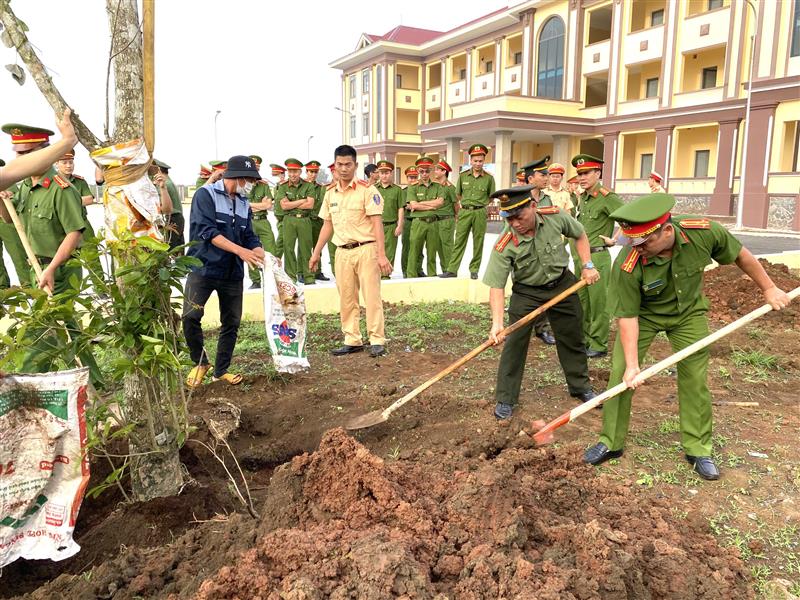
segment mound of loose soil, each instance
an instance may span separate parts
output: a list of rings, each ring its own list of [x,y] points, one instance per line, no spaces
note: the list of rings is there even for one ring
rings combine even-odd
[[[755,283],[735,265],[725,265],[711,270],[705,273],[704,292],[711,304],[709,319],[723,323],[729,323],[760,307],[765,303],[763,294]],[[772,264],[761,258],[760,262],[776,285],[787,292],[800,286],[800,278],[792,273],[786,265]],[[769,313],[764,318],[766,323],[792,327],[800,325],[800,300],[796,300],[788,308],[776,313]]]
[[[456,462],[442,469],[442,456],[431,457],[439,469],[420,463],[384,462],[340,429],[327,431],[316,453],[301,455],[275,470],[259,522],[237,514],[225,522],[211,522],[189,532],[166,547],[147,550],[131,549],[97,567],[86,577],[62,577],[35,591],[34,598],[75,597],[259,598],[267,599],[356,598],[368,600],[395,597],[426,599],[515,597],[548,600],[603,598],[725,599],[752,597],[744,567],[734,550],[722,549],[698,522],[674,519],[666,502],[646,497],[631,486],[596,477],[592,468],[580,464],[577,448],[567,452],[530,448],[530,443],[512,445],[470,471],[458,471]]]

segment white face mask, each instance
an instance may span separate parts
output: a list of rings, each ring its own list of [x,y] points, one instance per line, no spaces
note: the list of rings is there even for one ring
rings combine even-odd
[[[249,196],[254,186],[253,182],[248,181],[243,185],[237,185],[237,193],[246,197],[250,197]]]

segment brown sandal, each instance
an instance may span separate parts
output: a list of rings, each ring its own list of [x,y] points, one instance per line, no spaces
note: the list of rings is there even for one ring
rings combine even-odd
[[[219,377],[212,377],[212,381],[216,382],[219,381],[224,381],[231,385],[238,385],[242,383],[243,379],[241,374],[226,373]]]
[[[186,380],[186,385],[191,389],[195,389],[201,385],[207,373],[212,367],[214,365],[207,364],[202,365],[197,365],[190,370]]]

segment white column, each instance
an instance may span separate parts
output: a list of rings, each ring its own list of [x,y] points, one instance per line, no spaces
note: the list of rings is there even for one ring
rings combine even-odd
[[[457,180],[460,171],[462,159],[462,154],[460,148],[460,144],[463,138],[457,137],[453,137],[451,138],[446,138],[447,147],[446,154],[448,163],[453,169],[450,175],[451,182],[455,184]]]
[[[569,146],[570,136],[566,135],[552,135],[553,145],[553,151],[552,162],[556,162],[565,166],[566,172],[570,170],[566,168],[570,165]]]
[[[510,187],[511,183],[512,142],[512,131],[504,130],[494,131],[496,137],[494,157],[496,186],[498,189]]]
[[[574,8],[572,3],[570,3],[568,32],[570,33],[566,41],[566,45],[567,59],[564,66],[565,95],[565,99],[572,100],[578,98],[579,90],[575,90],[575,78],[572,72],[576,67],[577,61],[576,55],[578,48],[582,48],[581,43],[583,32],[578,30],[578,9]]]
[[[502,57],[503,37],[495,41],[496,46],[495,51],[495,60],[494,67],[495,71],[494,84],[494,94],[498,96],[501,92],[502,72]]]
[[[468,48],[466,54],[466,71],[465,94],[465,101],[472,101],[472,59],[474,51],[474,48]]]
[[[617,107],[617,101],[619,85],[619,72],[620,54],[622,43],[622,21],[623,5],[620,1],[619,3],[614,3],[612,27],[612,36],[610,42],[610,63],[609,78],[610,86],[607,109],[608,114],[615,114]]]
[[[530,96],[531,92],[531,84],[529,75],[530,71],[530,60],[531,62],[530,47],[532,18],[530,13],[526,13],[523,17],[524,26],[522,44],[523,57],[521,69],[522,73],[521,86],[521,96]]]
[[[440,111],[440,120],[445,120],[446,116],[446,106],[448,83],[447,76],[447,58],[443,58],[441,61],[441,72]]]
[[[662,108],[671,106],[671,97],[674,92],[671,86],[674,72],[675,74],[675,80],[680,72],[680,65],[674,65],[674,61],[676,56],[675,48],[676,40],[676,29],[678,25],[678,13],[679,7],[676,0],[668,0],[668,4],[665,11],[666,17],[666,30],[665,34],[667,37],[666,47],[664,53],[661,74],[661,89],[660,104]],[[679,54],[676,59],[681,60],[682,58]]]

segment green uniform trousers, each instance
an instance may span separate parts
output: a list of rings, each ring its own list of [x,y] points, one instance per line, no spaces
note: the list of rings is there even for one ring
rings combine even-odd
[[[283,216],[279,216],[281,217],[276,217],[277,221],[277,228],[278,234],[276,239],[275,248],[276,252],[275,256],[278,258],[282,257],[284,253],[283,228]]]
[[[610,326],[610,317],[608,303],[608,284],[612,263],[608,250],[590,254],[593,263],[600,276],[600,280],[593,285],[584,287],[578,292],[583,310],[583,332],[587,348],[598,351],[607,352]],[[574,253],[576,277],[580,277],[581,269],[581,260]]]
[[[30,346],[24,356],[20,371],[26,373],[42,373],[57,370],[62,361],[66,361],[68,369],[78,366],[69,364],[70,358],[64,347],[64,340],[59,340],[58,336],[51,330],[47,328],[31,326],[26,333],[26,337],[31,340]],[[68,289],[70,277],[82,278],[81,268],[74,266],[67,267],[62,265],[55,271],[54,282],[54,294],[56,295]],[[102,376],[98,366],[92,354],[88,349],[77,353],[83,367],[89,367],[91,383],[98,389],[102,389],[103,385]],[[76,339],[80,331],[79,325],[72,318],[64,322],[64,327],[72,340]],[[39,285],[34,270],[29,269],[29,280],[32,285]]]
[[[440,216],[436,223],[435,222],[438,242],[438,255],[442,271],[448,271],[452,259],[455,224],[455,217],[449,217],[441,218]]]
[[[276,256],[276,243],[273,231],[268,219],[264,218],[256,219],[252,220],[254,232],[261,242],[264,251]],[[249,275],[252,282],[260,285],[261,281],[261,269],[255,269],[249,266]]]
[[[22,284],[28,280],[30,268],[23,245],[13,223],[5,223],[0,220],[0,244],[8,253],[11,259],[17,274],[18,281]],[[5,266],[2,271],[5,272]]]
[[[470,273],[478,273],[481,263],[484,240],[487,227],[487,213],[486,208],[473,209],[462,208],[458,214],[452,258],[448,270],[457,274],[466,249],[468,237],[472,232],[473,256],[469,264]]]
[[[394,265],[394,262],[396,255],[398,239],[395,235],[395,230],[397,227],[397,222],[393,222],[391,223],[384,223],[383,227],[384,229],[384,247],[386,256],[390,264]]]
[[[436,222],[433,217],[418,217],[413,219],[413,224],[411,230],[411,235],[409,256],[408,263],[408,270],[411,277],[415,276],[422,270],[423,256],[423,250],[425,250],[427,266],[427,276],[436,276],[436,257],[438,242],[438,234],[436,226]]]
[[[710,456],[712,448],[712,412],[711,395],[707,385],[707,370],[710,350],[706,348],[687,357],[677,364],[677,379],[681,441],[684,451],[691,456]],[[693,311],[685,315],[639,317],[638,355],[641,364],[655,336],[661,331],[665,331],[674,353],[710,334],[705,311]],[[603,429],[599,440],[611,450],[618,450],[623,448],[629,426],[632,397],[635,391],[630,389],[604,403],[603,410]],[[622,381],[626,365],[620,337],[618,335],[614,348],[608,389],[618,384]]]
[[[574,324],[581,319],[581,308],[578,296],[574,293],[547,311],[554,331],[558,358],[565,376],[570,394],[579,394],[591,390],[587,359],[581,331]],[[532,324],[523,327],[507,337],[503,346],[497,377],[496,390],[496,402],[513,405],[517,404],[521,387],[532,329]],[[529,286],[518,282],[513,285],[508,311],[510,324],[514,323],[574,284],[576,280],[570,271],[566,270],[553,288]]]
[[[409,213],[407,210],[404,222],[404,226],[401,238],[402,239],[401,258],[401,267],[404,277],[416,277],[417,273],[411,274],[408,270],[408,265],[410,248],[411,230],[413,222],[413,218],[409,217]]]
[[[312,217],[312,251],[316,247],[322,228],[324,224],[324,220],[317,217]],[[336,246],[331,240],[327,243],[327,247],[329,254],[331,271],[335,276],[335,258]],[[322,273],[321,260],[320,261],[317,268],[317,273]]]
[[[302,275],[306,284],[311,284],[315,282],[314,275],[309,269],[309,261],[311,256],[313,231],[310,217],[299,217],[290,214],[284,216],[283,222],[284,264],[286,273],[293,281]]]

